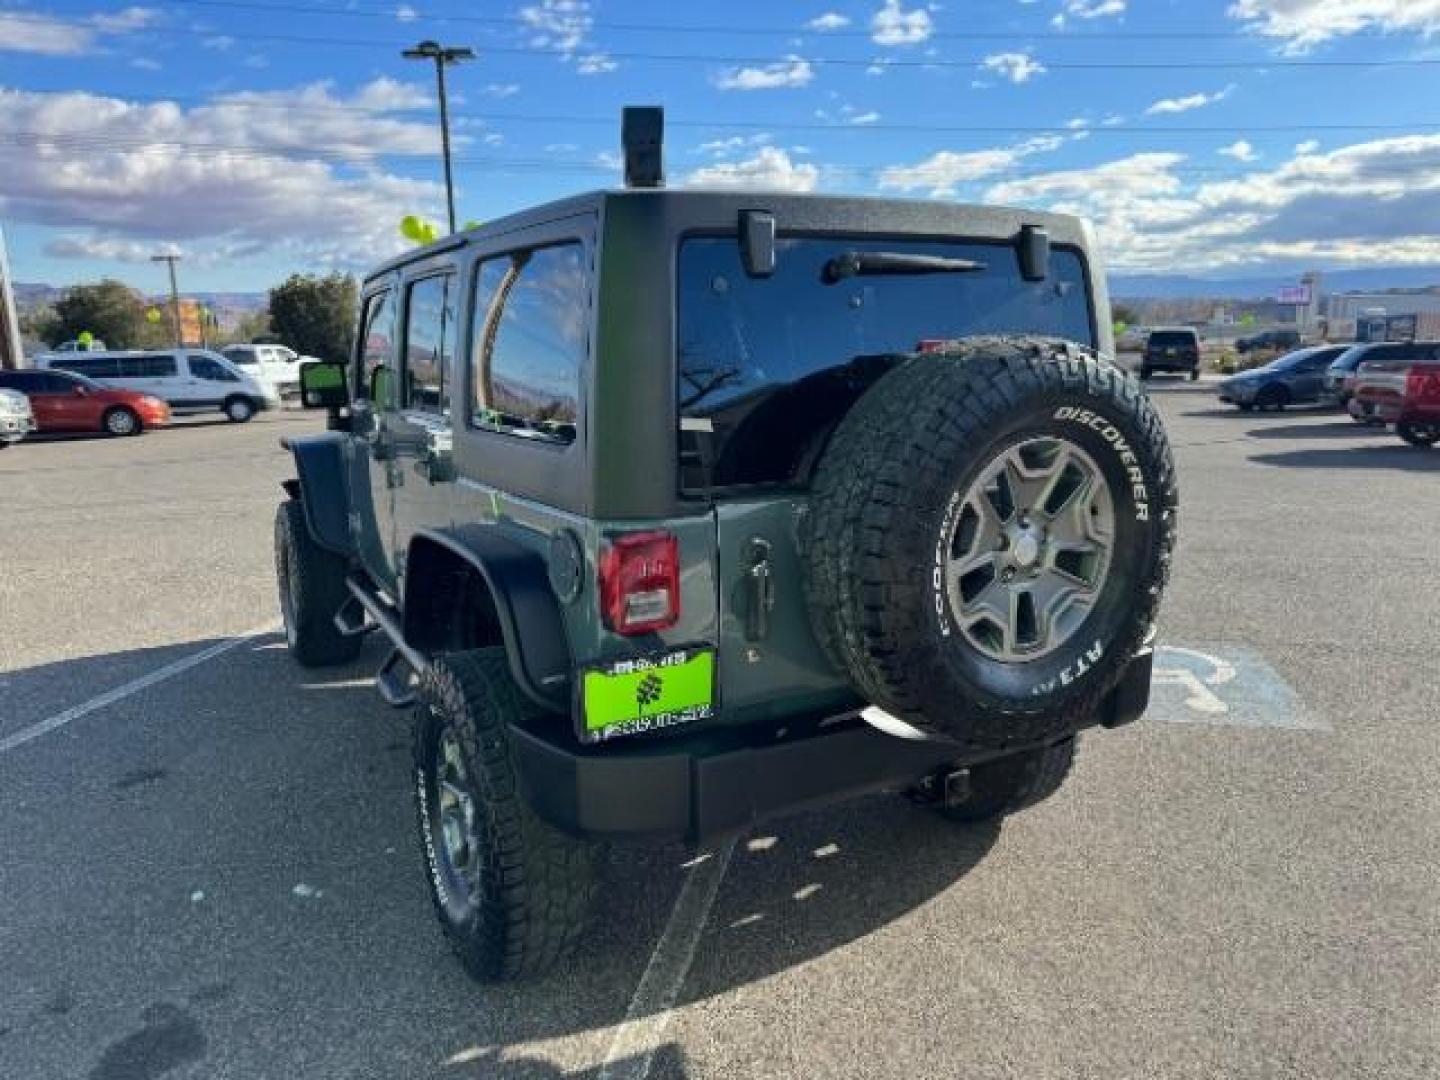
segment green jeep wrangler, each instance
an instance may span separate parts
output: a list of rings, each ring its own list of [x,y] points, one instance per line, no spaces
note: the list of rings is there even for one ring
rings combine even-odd
[[[963,822],[1004,815],[1052,794],[1070,770],[1078,731],[1133,722],[1148,704],[1153,627],[1176,533],[1176,482],[1162,423],[1136,381],[1114,367],[1106,282],[1089,227],[1070,216],[931,202],[662,189],[658,109],[626,111],[626,188],[563,199],[439,241],[382,265],[366,279],[353,364],[308,364],[301,374],[305,404],[329,410],[329,431],[285,441],[297,464],[274,528],[280,597],[289,649],[307,667],[352,661],[366,633],[378,628],[391,646],[376,683],[390,705],[414,708],[414,786],[420,838],[436,912],[466,968],[482,980],[532,975],[553,965],[580,936],[604,845],[627,838],[702,842],[796,808],[878,789],[903,789]]]

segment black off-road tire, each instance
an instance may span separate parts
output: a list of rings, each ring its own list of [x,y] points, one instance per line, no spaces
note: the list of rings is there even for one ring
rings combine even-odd
[[[870,388],[838,426],[815,474],[810,511],[803,528],[805,587],[812,626],[822,648],[863,697],[914,725],[974,749],[992,751],[1039,743],[1077,729],[1094,713],[1150,633],[1168,574],[1176,527],[1177,497],[1174,464],[1160,418],[1137,381],[1066,341],[1032,337],[986,337],[966,340],[946,352],[907,358]],[[1090,614],[1059,647],[1034,661],[1006,662],[982,655],[955,625],[941,579],[945,543],[957,522],[963,496],[979,472],[1007,447],[1036,436],[1062,437],[1087,451],[1105,478],[1114,505],[1115,529],[1109,573]]]
[[[503,648],[487,648],[439,657],[421,680],[414,728],[414,758],[419,834],[433,903],[445,934],[467,971],[480,982],[505,981],[541,975],[567,956],[584,932],[603,847],[558,832],[535,815],[521,795],[510,755],[507,723],[530,717],[537,710],[515,687]],[[479,865],[478,882],[472,890],[445,852],[440,815],[440,782],[443,736],[448,731],[459,750],[474,811]]]
[[[1027,751],[972,767],[969,771],[969,794],[964,800],[939,807],[941,813],[949,819],[964,822],[981,822],[1010,815],[1038,804],[1057,792],[1071,772],[1079,738],[1071,737],[1045,748]]]
[[[1407,443],[1414,446],[1427,448],[1432,447],[1440,440],[1440,424],[1416,424],[1409,422],[1398,422],[1396,426],[1396,434]]]
[[[291,653],[303,667],[317,667],[341,664],[354,659],[363,645],[362,636],[341,634],[333,619],[349,596],[345,582],[347,568],[343,559],[318,545],[309,532],[301,502],[290,499],[280,504],[276,513],[274,538],[277,582],[287,644]]]

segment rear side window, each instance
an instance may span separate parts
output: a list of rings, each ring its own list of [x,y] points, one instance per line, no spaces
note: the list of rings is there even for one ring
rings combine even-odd
[[[1150,345],[1156,347],[1194,347],[1198,340],[1197,335],[1191,332],[1179,331],[1158,331],[1151,333],[1148,340]]]
[[[582,373],[588,349],[589,293],[583,246],[573,242],[483,261],[477,274],[471,343],[470,384],[470,424],[474,427],[557,443],[572,443],[576,435]]]
[[[118,377],[118,366],[116,358],[110,357],[80,356],[68,356],[62,360],[52,363],[51,367],[58,370],[73,371],[95,378],[105,379]]]
[[[121,357],[117,359],[118,378],[156,378],[173,377],[177,371],[176,359],[170,355],[154,355],[152,356],[133,356]]]
[[[409,408],[436,414],[446,414],[446,395],[452,380],[456,333],[455,297],[456,289],[453,274],[422,279],[409,285],[406,313],[404,361],[404,405]]]
[[[1095,345],[1083,266],[1077,252],[1054,248],[1046,282],[1023,282],[1014,251],[1010,246],[905,239],[783,238],[777,243],[776,268],[769,279],[747,276],[735,238],[689,238],[679,251],[677,356],[682,490],[786,482],[807,454],[807,439],[842,414],[872,380],[893,364],[894,354],[913,352],[922,341],[988,333],[1035,332]],[[822,270],[831,259],[845,252],[897,252],[971,260],[986,264],[982,271],[957,274],[857,276],[826,285]]]
[[[195,354],[188,354],[188,361],[190,372],[194,377],[210,381],[223,382],[238,382],[239,378],[233,372],[213,358]]]
[[[386,290],[372,295],[366,299],[363,311],[359,341],[359,382],[356,388],[356,396],[370,398],[383,408],[394,404],[391,395],[392,382],[375,372],[391,371],[394,327],[394,308],[391,290]]]

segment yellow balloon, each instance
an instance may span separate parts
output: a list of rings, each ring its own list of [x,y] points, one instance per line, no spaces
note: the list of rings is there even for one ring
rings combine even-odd
[[[93,343],[94,339],[93,334],[88,331],[82,331],[77,336],[78,343],[87,347]]]
[[[424,243],[424,228],[425,224],[417,215],[407,215],[401,219],[400,230],[402,236],[417,243]]]
[[[148,309],[145,314],[146,319],[149,323],[154,324],[158,323],[161,319],[161,315],[158,309],[152,307]]]

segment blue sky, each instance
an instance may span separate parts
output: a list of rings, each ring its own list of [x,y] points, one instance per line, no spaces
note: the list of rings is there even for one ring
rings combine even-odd
[[[665,104],[670,182],[1036,205],[1083,213],[1095,219],[1113,268],[1124,272],[1287,277],[1304,267],[1440,266],[1440,0],[1237,0],[1209,4],[1129,0],[981,0],[927,4],[905,0],[735,0],[714,6],[627,0],[525,0],[510,3],[206,0],[104,7],[66,0],[36,5],[0,0],[0,208],[16,279],[66,284],[110,274],[157,291],[163,283],[148,254],[180,249],[188,289],[262,290],[294,270],[361,269],[403,247],[397,224],[406,212],[442,217],[432,68],[400,59],[399,50],[424,37],[475,47],[480,59],[451,70],[460,218],[484,220],[549,197],[617,182],[618,109],[629,102]]]

